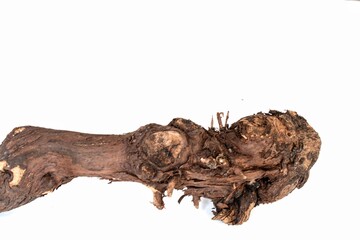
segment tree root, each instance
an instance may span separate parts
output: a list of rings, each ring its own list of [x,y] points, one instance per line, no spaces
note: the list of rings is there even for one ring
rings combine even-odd
[[[174,119],[166,126],[150,124],[140,128],[136,131],[122,135],[98,135],[48,129],[29,126],[15,128],[6,138],[0,147],[0,212],[11,210],[49,193],[78,176],[98,177],[112,181],[132,181],[141,183],[151,188],[154,194],[153,204],[161,210],[164,206],[163,197],[172,195],[173,189],[184,190],[184,196],[192,196],[194,205],[198,207],[201,196],[213,200],[215,208],[213,219],[220,220],[228,224],[240,224],[248,220],[251,210],[259,204],[273,202],[286,196],[296,188],[301,188],[308,179],[309,171],[318,158],[321,142],[318,135],[301,116],[292,111],[283,112],[271,111],[267,113],[260,113],[240,119],[229,127],[227,114],[224,125],[222,122],[222,115],[218,113],[219,130],[212,126],[207,130],[189,120],[178,118]]]

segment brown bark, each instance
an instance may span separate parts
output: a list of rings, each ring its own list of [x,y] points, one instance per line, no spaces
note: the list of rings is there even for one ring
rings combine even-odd
[[[184,190],[184,196],[192,196],[194,204],[198,206],[201,196],[211,199],[215,205],[214,218],[229,224],[240,224],[247,220],[252,209],[259,204],[272,202],[281,199],[296,188],[300,188],[307,181],[310,169],[318,158],[321,143],[318,135],[308,124],[304,118],[291,111],[284,113],[271,110],[268,114],[260,113],[240,119],[229,127],[226,120],[224,127],[218,114],[220,130],[211,129],[207,130],[189,120],[178,118],[173,120],[166,126],[150,124],[140,128],[136,131],[122,135],[98,135],[48,129],[28,126],[16,128],[8,135],[0,147],[0,212],[7,211],[25,204],[56,189],[63,184],[79,176],[99,177],[113,181],[132,181],[144,184],[154,191],[154,205],[160,209],[164,206],[162,199],[165,195],[171,196],[173,189]]]

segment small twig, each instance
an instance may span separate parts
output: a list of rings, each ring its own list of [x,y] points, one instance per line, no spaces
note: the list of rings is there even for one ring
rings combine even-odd
[[[225,128],[228,129],[228,123],[229,115],[229,111],[227,111],[225,122]]]
[[[193,203],[196,209],[197,208],[198,210],[200,201],[200,196],[194,195],[192,199]]]
[[[223,112],[218,112],[217,115],[217,119],[219,127],[219,130],[223,129],[222,118],[224,114]]]

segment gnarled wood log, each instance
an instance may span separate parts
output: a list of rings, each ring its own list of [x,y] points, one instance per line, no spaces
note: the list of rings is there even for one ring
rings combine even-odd
[[[184,196],[192,196],[194,204],[198,206],[201,196],[212,200],[215,207],[214,218],[229,224],[241,224],[249,218],[250,211],[259,204],[273,202],[286,196],[296,188],[302,187],[308,178],[310,169],[318,158],[321,142],[318,135],[303,117],[292,111],[285,112],[271,111],[267,114],[260,113],[240,119],[229,127],[227,121],[223,127],[219,114],[219,130],[212,128],[207,130],[189,120],[179,118],[173,119],[166,127],[151,123],[133,132],[122,135],[96,135],[27,126],[15,128],[6,138],[0,147],[0,212],[11,210],[49,193],[78,176],[98,177],[115,181],[132,181],[144,184],[154,191],[154,205],[160,209],[164,206],[163,200],[164,195],[171,196],[173,189],[184,190]]]

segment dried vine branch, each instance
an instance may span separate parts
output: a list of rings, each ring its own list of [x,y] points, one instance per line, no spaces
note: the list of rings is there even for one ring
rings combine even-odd
[[[221,122],[222,113],[217,115],[220,127],[217,131],[212,127],[207,130],[189,120],[178,118],[174,119],[166,126],[151,124],[144,126],[133,132],[122,135],[98,135],[48,129],[28,126],[15,128],[6,138],[0,147],[0,212],[11,210],[49,193],[78,176],[99,177],[113,181],[132,181],[144,184],[154,191],[154,205],[161,210],[164,206],[163,199],[164,195],[171,196],[173,189],[184,190],[184,196],[192,196],[194,205],[198,206],[201,196],[212,200],[215,207],[214,218],[229,224],[241,224],[249,218],[250,211],[259,204],[273,202],[282,198],[297,188],[301,188],[308,178],[310,169],[318,158],[321,143],[318,135],[309,125],[306,120],[293,111],[281,112],[271,110],[268,114],[260,113],[240,119],[229,127],[227,123],[228,115],[223,126]]]

